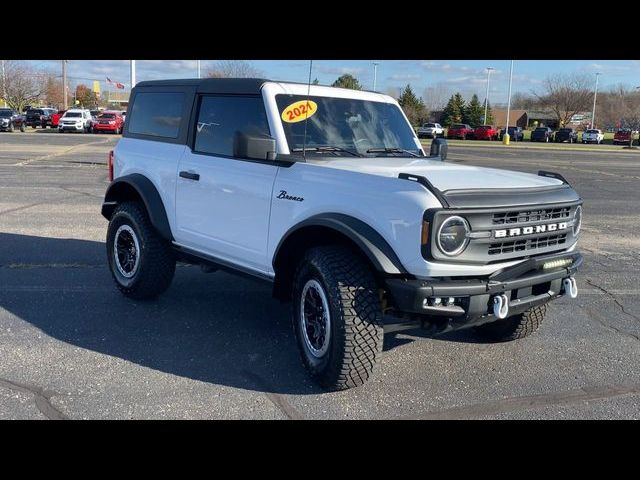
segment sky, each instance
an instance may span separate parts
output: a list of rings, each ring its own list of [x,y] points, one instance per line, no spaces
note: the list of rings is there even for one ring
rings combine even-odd
[[[417,95],[424,97],[425,101],[435,97],[448,96],[458,91],[468,98],[475,92],[483,100],[485,95],[488,67],[496,69],[491,72],[489,98],[491,103],[506,103],[507,97],[510,60],[346,60],[313,60],[311,77],[323,84],[329,84],[342,74],[349,73],[356,76],[365,89],[373,89],[374,62],[378,62],[377,73],[377,91],[395,94],[408,83]],[[640,86],[640,60],[515,60],[512,91],[530,93],[541,88],[541,82],[550,74],[571,72],[593,74],[599,71],[599,90],[623,83],[630,87]],[[91,86],[93,80],[100,80],[102,89],[107,89],[106,76],[115,82],[122,82],[129,89],[129,60],[70,60],[68,64],[68,75],[70,84],[84,83]],[[196,60],[136,60],[136,81],[177,78],[195,78],[197,74]],[[309,60],[247,60],[268,79],[307,82],[309,75]],[[49,60],[31,60],[34,67],[60,74],[62,61]],[[215,64],[215,60],[201,60],[202,76]]]

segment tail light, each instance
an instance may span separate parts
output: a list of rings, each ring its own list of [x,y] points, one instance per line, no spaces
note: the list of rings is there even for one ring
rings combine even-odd
[[[113,155],[113,150],[110,150],[108,156],[108,170],[109,182],[113,181],[114,177]]]

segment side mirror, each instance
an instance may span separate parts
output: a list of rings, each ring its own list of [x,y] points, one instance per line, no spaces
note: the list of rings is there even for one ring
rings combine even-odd
[[[234,157],[259,160],[275,160],[276,156],[276,144],[275,139],[265,134],[257,135],[253,135],[238,131],[234,136],[233,152]]]
[[[445,161],[447,157],[448,147],[448,143],[446,139],[442,138],[436,138],[431,142],[430,153],[430,157],[439,157],[441,161]]]

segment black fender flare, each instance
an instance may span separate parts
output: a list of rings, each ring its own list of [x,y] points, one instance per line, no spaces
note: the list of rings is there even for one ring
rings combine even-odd
[[[372,263],[376,270],[388,274],[406,274],[407,272],[395,252],[385,239],[373,228],[364,222],[352,216],[336,213],[317,214],[304,220],[290,228],[281,239],[277,246],[273,256],[274,267],[282,246],[290,236],[301,229],[311,226],[318,226],[330,228],[344,235],[356,244]]]
[[[148,178],[143,175],[135,173],[118,178],[111,183],[107,189],[101,211],[102,215],[109,220],[114,210],[120,202],[127,198],[121,194],[130,188],[133,188],[142,200],[148,213],[151,222],[154,227],[164,239],[172,241],[173,237],[163,202],[159,193],[155,186]]]

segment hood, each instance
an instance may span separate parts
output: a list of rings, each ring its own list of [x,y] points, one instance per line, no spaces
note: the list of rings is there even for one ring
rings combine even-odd
[[[327,167],[375,175],[397,178],[400,173],[404,173],[426,177],[435,187],[442,191],[464,189],[505,189],[543,187],[562,185],[560,180],[527,173],[498,169],[455,164],[441,161],[418,158],[391,157],[369,158],[357,158],[356,157],[326,160],[312,160],[308,162]]]

